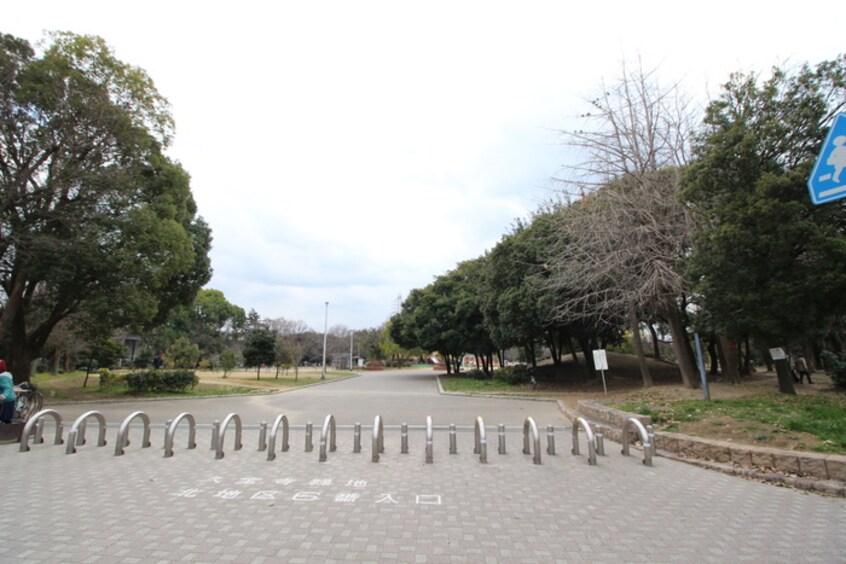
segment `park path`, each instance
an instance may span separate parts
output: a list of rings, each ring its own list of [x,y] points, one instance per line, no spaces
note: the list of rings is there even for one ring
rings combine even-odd
[[[286,414],[293,423],[320,422],[329,414],[334,415],[339,424],[371,423],[376,415],[381,415],[386,424],[424,425],[428,414],[437,425],[473,426],[476,416],[482,416],[487,425],[505,424],[509,426],[521,426],[527,416],[532,416],[539,425],[569,425],[555,402],[518,399],[449,395],[440,394],[434,372],[430,369],[394,371],[365,372],[356,377],[283,392],[263,395],[204,398],[94,402],[48,405],[61,413],[64,419],[72,420],[88,410],[100,411],[109,423],[118,423],[133,411],[140,410],[148,414],[153,422],[161,423],[183,412],[191,412],[199,422],[206,423],[222,419],[229,413],[238,413],[246,424],[257,424],[262,421],[271,421],[280,413]]]

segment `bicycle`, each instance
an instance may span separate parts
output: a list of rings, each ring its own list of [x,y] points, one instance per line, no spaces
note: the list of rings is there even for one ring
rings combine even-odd
[[[25,422],[36,413],[42,409],[43,403],[43,396],[33,385],[27,382],[24,382],[14,388],[16,397],[15,404],[14,418]]]

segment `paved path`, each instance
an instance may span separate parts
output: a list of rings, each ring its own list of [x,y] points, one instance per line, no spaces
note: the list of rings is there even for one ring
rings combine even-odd
[[[221,420],[229,413],[238,412],[247,424],[257,424],[263,420],[270,422],[280,413],[285,413],[292,422],[303,424],[307,421],[321,423],[327,414],[334,414],[339,423],[372,423],[376,415],[381,415],[387,424],[409,423],[423,426],[427,415],[431,415],[437,425],[473,425],[476,416],[483,416],[487,424],[521,425],[527,416],[531,416],[541,425],[568,425],[567,421],[554,402],[439,395],[434,373],[430,370],[366,372],[357,377],[275,394],[255,396],[227,396],[221,398],[100,403],[94,407],[90,404],[59,405],[55,408],[72,421],[87,410],[95,408],[104,414],[108,422],[118,423],[135,410],[143,410],[156,422],[163,422],[185,411],[191,412],[200,423]]]
[[[270,462],[257,449],[257,431],[245,431],[243,450],[233,450],[234,431],[227,431],[224,459],[215,460],[208,429],[200,429],[197,449],[188,450],[186,429],[179,429],[174,457],[163,459],[161,431],[154,432],[152,448],[140,448],[140,430],[134,429],[125,456],[114,457],[114,429],[106,447],[95,447],[96,424],[88,426],[89,442],[68,456],[63,445],[34,445],[31,452],[19,453],[17,445],[0,445],[5,494],[0,499],[0,562],[333,562],[598,562],[641,561],[676,562],[842,562],[846,553],[845,501],[738,479],[658,457],[653,468],[642,466],[637,453],[625,459],[613,443],[595,468],[569,453],[569,437],[559,432],[555,457],[543,452],[542,466],[521,453],[522,436],[509,433],[507,455],[497,454],[495,437],[489,437],[488,463],[482,464],[473,453],[473,433],[459,433],[458,454],[449,455],[446,432],[436,433],[434,464],[425,464],[422,432],[411,432],[409,455],[399,454],[399,432],[389,431],[379,463],[372,463],[369,441],[363,440],[363,452],[354,455],[351,431],[338,433],[338,450],[319,463],[317,440],[314,452],[304,453],[302,430],[292,432],[291,449]],[[538,412],[548,404],[515,402],[431,396],[423,390],[426,378],[409,377],[409,397],[380,389],[387,373],[277,396],[288,411],[317,420],[330,397],[340,422],[359,418],[369,422],[372,401],[394,406],[391,417],[409,415],[409,421],[430,411],[444,419],[471,420],[480,408],[517,422],[523,408]],[[461,402],[474,406],[462,411]]]

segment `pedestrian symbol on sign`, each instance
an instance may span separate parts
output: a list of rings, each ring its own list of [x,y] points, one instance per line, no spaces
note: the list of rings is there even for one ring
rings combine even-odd
[[[846,113],[841,113],[836,116],[831,127],[817,159],[808,182],[808,186],[813,203],[820,204],[846,197],[846,156]]]

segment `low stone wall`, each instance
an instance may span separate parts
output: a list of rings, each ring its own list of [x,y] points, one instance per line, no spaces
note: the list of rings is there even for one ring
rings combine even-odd
[[[846,482],[846,456],[774,449],[692,437],[676,433],[655,432],[655,449],[667,452],[682,458],[691,458],[769,471],[773,471],[826,480],[836,480]],[[623,423],[630,417],[635,417],[645,425],[652,424],[651,418],[614,409],[594,401],[579,401],[579,411],[581,415],[600,427],[605,437],[616,442],[621,442],[621,431]]]

